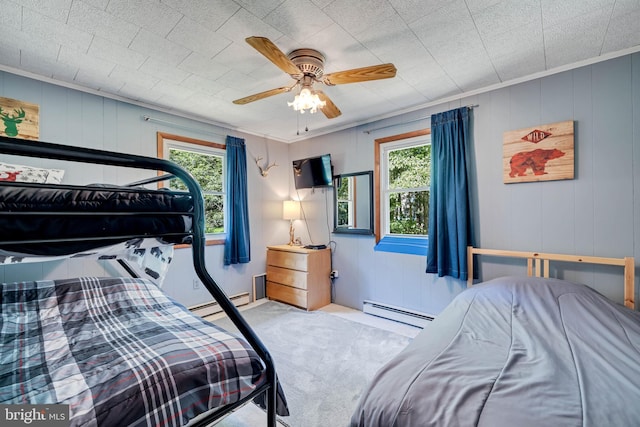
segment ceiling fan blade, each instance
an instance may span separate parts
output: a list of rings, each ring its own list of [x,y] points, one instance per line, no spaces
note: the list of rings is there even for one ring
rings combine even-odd
[[[286,73],[293,75],[301,75],[302,73],[300,69],[272,42],[266,37],[253,36],[245,39],[248,44],[249,44],[264,56]]]
[[[326,102],[325,106],[321,108],[321,110],[325,116],[329,119],[335,118],[341,115],[341,111],[338,108],[328,97],[325,93],[319,90],[314,91],[319,96],[320,100]]]
[[[397,71],[395,67],[392,63],[378,65],[372,66],[348,70],[325,74],[322,79],[325,84],[330,85],[344,84],[390,78],[395,77]]]
[[[293,86],[286,87],[282,87],[262,92],[258,93],[242,98],[233,101],[234,104],[242,105],[259,100],[272,96],[282,93],[291,91],[295,87],[295,83]]]

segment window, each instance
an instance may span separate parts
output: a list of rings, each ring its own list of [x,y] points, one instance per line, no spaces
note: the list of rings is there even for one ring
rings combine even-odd
[[[225,242],[221,235],[225,232],[226,221],[225,216],[225,204],[226,200],[225,189],[225,145],[172,135],[158,132],[158,157],[173,161],[190,172],[201,187],[204,196],[205,214],[205,229],[208,244],[220,244]],[[186,186],[179,179],[173,179],[163,185],[175,190],[186,190]]]
[[[430,130],[424,130],[376,140],[376,185],[378,196],[376,238],[378,242],[376,250],[418,254],[426,254],[428,226],[431,165],[431,151]]]

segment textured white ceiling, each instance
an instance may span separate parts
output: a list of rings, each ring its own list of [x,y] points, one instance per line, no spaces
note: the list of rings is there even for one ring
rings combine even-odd
[[[459,96],[573,66],[640,50],[640,1],[634,0],[173,0],[0,0],[0,69],[43,79],[121,99],[283,141],[290,142]],[[232,100],[292,83],[291,78],[246,43],[247,36],[266,36],[285,53],[302,46],[317,49],[326,56],[325,73],[391,62],[398,68],[396,78],[321,88],[342,111],[342,116],[329,120],[322,113],[298,115],[285,104],[293,98],[293,93],[285,93],[245,105],[233,105]],[[310,129],[298,136],[296,131],[305,127]]]

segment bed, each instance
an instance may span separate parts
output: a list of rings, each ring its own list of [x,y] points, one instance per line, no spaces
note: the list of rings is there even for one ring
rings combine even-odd
[[[470,263],[475,255],[526,258],[530,275],[499,277],[473,286],[458,295],[412,343],[379,371],[364,392],[352,417],[351,426],[383,427],[402,426],[506,426],[616,426],[625,427],[640,424],[640,363],[640,313],[634,310],[634,263],[632,258],[601,258],[469,248]],[[624,267],[625,287],[625,305],[616,303],[584,285],[547,277],[549,262],[556,261],[618,265]]]
[[[24,141],[0,136],[0,153],[161,171],[161,175],[126,186],[95,184],[86,186],[8,181],[0,182],[0,263],[30,262],[61,257],[96,256],[100,259],[123,259],[121,253],[170,262],[171,254],[166,248],[174,244],[190,243],[192,247],[194,269],[201,281],[241,333],[235,335],[199,318],[164,293],[153,279],[159,279],[159,269],[145,267],[142,275],[122,261],[128,277],[86,277],[5,283],[0,286],[0,405],[63,405],[71,426],[206,426],[252,400],[266,409],[268,426],[276,427],[276,415],[288,415],[286,399],[277,379],[274,363],[267,349],[211,276],[204,264],[204,201],[198,185],[184,169],[167,160],[35,141]],[[189,190],[184,192],[144,188],[145,184],[154,183],[169,178],[180,178]]]

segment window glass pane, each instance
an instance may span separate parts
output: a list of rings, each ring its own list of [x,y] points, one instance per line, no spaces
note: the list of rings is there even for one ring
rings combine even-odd
[[[171,148],[169,159],[188,170],[194,177],[204,191],[223,192],[223,187],[222,179],[223,175],[222,170],[223,160],[221,156]],[[185,185],[177,180],[172,180],[172,188],[180,190],[186,190]]]
[[[350,220],[351,216],[349,211],[350,206],[350,202],[346,201],[338,201],[337,206],[337,226],[340,227],[348,226],[352,225]]]
[[[337,227],[353,227],[353,218],[354,214],[353,209],[353,187],[354,177],[342,177],[339,184],[336,189],[337,193]]]
[[[431,160],[431,144],[393,150],[388,152],[388,189],[419,188],[430,186]]]
[[[223,195],[214,195],[204,194],[205,214],[205,234],[218,233],[224,233],[224,220],[223,211],[224,213],[223,199]]]
[[[158,152],[161,158],[170,160],[186,169],[194,178],[203,191],[205,216],[204,221],[205,231],[208,241],[215,244],[224,242],[216,236],[225,233],[225,210],[226,198],[224,184],[225,180],[224,172],[226,150],[223,144],[164,134],[158,131]],[[177,191],[186,191],[186,185],[179,179],[172,179],[158,186],[164,186]]]
[[[337,198],[341,200],[347,200],[349,197],[350,193],[349,189],[349,185],[351,181],[350,177],[344,177],[340,179],[340,183],[336,190],[337,192]]]
[[[425,235],[428,233],[427,226],[429,210],[429,191],[416,191],[412,192],[398,192],[389,194],[389,229],[391,234]]]
[[[189,171],[200,185],[204,194],[205,222],[205,233],[209,234],[224,233],[224,208],[223,183],[223,157],[220,155],[169,147],[169,159],[183,167]],[[171,179],[170,184],[171,188],[175,190],[186,190],[186,186],[179,179]],[[210,194],[214,192],[220,194]]]

